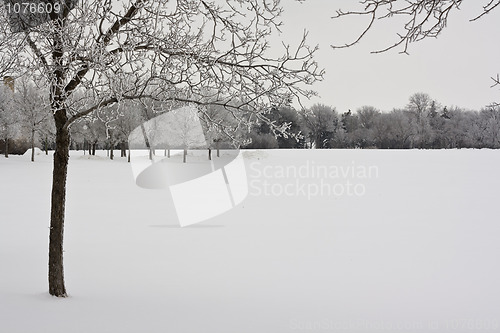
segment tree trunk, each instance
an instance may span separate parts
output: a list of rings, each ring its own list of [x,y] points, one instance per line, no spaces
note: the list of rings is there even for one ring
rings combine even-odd
[[[98,144],[94,143],[92,145],[92,156],[95,156],[96,152],[96,145]]]
[[[32,152],[31,155],[31,161],[34,162],[35,154],[34,147],[35,149],[34,144],[34,140],[35,132],[36,131],[32,130],[31,135],[31,148]]]
[[[128,149],[128,163],[130,163],[131,159],[130,146],[129,144]]]
[[[167,156],[169,159],[171,155],[170,154],[170,149],[167,149]]]
[[[5,158],[8,158],[8,148],[9,150],[8,140],[10,139],[6,138],[5,137],[4,146],[5,149],[4,154]]]
[[[109,146],[110,152],[109,156],[112,161],[114,158],[114,148],[115,148],[113,131],[111,129],[110,131],[109,130],[110,134]]]
[[[64,23],[62,20],[55,20],[56,27],[53,37],[53,49],[52,54],[54,69],[54,77],[51,83],[50,95],[51,107],[53,111],[56,130],[56,142],[54,156],[53,178],[51,200],[51,216],[49,242],[49,270],[48,274],[49,290],[50,294],[57,297],[67,297],[64,280],[63,257],[63,242],[65,211],[66,185],[69,156],[70,138],[69,131],[66,125],[68,119],[65,105],[66,95],[64,91],[64,53],[62,33],[62,27]]]
[[[68,130],[64,126],[67,120],[66,110],[58,110],[54,116],[56,124],[56,146],[54,156],[54,162],[52,192],[51,203],[51,213],[49,253],[49,293],[54,296],[63,297],[67,297],[64,280],[63,257],[63,238],[64,228],[65,206],[67,171],[69,156],[69,152],[70,138]]]
[[[187,150],[188,149],[184,148],[183,157],[183,163],[186,163]]]
[[[211,160],[212,159],[211,154],[211,148],[208,148],[208,159]]]

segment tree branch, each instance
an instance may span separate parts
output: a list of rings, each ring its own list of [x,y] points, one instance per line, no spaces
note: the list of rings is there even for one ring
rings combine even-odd
[[[114,24],[110,27],[104,35],[100,35],[97,41],[97,47],[104,49],[109,43],[114,35],[117,34],[120,28],[124,26],[132,20],[142,6],[145,0],[139,0],[130,7],[124,16],[116,20]],[[89,64],[87,63],[77,72],[73,79],[69,82],[65,88],[66,95],[69,96],[80,84],[83,78],[88,72],[90,68]]]

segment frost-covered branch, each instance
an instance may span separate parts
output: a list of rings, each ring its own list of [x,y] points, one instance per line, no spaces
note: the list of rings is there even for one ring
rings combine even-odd
[[[348,16],[363,16],[367,17],[367,22],[365,27],[361,33],[355,37],[353,41],[342,45],[332,45],[333,48],[343,48],[350,47],[358,43],[373,27],[378,20],[385,20],[403,17],[405,18],[402,29],[397,35],[396,42],[372,53],[379,53],[401,47],[401,53],[408,53],[409,45],[427,38],[437,38],[446,27],[448,22],[449,16],[454,10],[459,10],[463,0],[364,0],[357,3],[363,8],[356,10],[337,10],[339,11],[332,17],[336,19]],[[480,10],[480,14],[470,20],[474,21],[491,12],[500,5],[500,0],[489,0]]]

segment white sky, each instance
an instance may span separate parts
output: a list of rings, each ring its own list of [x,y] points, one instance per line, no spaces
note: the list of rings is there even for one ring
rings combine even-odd
[[[280,37],[290,44],[295,44],[305,28],[309,31],[309,44],[314,45],[319,44],[320,48],[316,58],[320,66],[326,70],[325,80],[313,87],[321,96],[305,103],[306,107],[318,102],[336,107],[339,112],[356,109],[364,105],[372,105],[384,111],[389,111],[396,107],[403,107],[414,92],[425,92],[442,104],[448,106],[457,106],[477,110],[494,101],[500,101],[500,88],[489,88],[492,84],[491,77],[500,72],[500,43],[497,35],[500,31],[500,8],[476,22],[468,21],[481,12],[482,0],[465,1],[460,10],[452,13],[447,29],[438,38],[412,44],[409,51],[410,55],[399,54],[400,49],[381,54],[370,54],[370,52],[389,46],[396,41],[396,32],[400,30],[402,25],[395,22],[378,22],[379,27],[370,32],[362,42],[353,48],[332,50],[330,44],[341,44],[355,39],[364,26],[359,18],[341,21],[331,19],[337,8],[352,9],[359,2],[352,0],[307,0],[303,3],[290,0],[284,0],[283,32]]]

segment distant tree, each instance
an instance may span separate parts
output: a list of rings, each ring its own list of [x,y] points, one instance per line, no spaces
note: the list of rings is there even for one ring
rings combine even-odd
[[[265,115],[274,126],[270,126],[267,122],[260,122],[255,125],[250,135],[252,142],[251,144],[247,145],[247,148],[260,148],[264,149],[279,148],[305,148],[305,142],[303,132],[307,132],[307,129],[300,114],[293,108],[289,106],[285,106],[281,107],[274,107]],[[278,131],[272,131],[277,128],[281,130]]]
[[[480,111],[478,117],[480,121],[482,132],[482,143],[484,147],[491,148],[500,148],[500,105],[492,105]]]
[[[390,132],[391,130],[391,125],[392,115],[388,113],[382,113],[375,121],[372,128],[373,132],[374,141],[377,148],[382,149],[386,149],[393,148],[393,139]]]
[[[356,110],[356,111],[359,121],[359,125],[360,127],[365,129],[369,129],[373,128],[376,119],[380,114],[380,110],[379,110],[372,106],[363,106]]]
[[[395,109],[389,113],[384,113],[377,117],[374,123],[373,129],[374,133],[375,143],[378,148],[393,149],[399,149],[412,148],[412,136],[413,136],[411,120],[407,111]]]
[[[356,130],[351,134],[351,138],[354,147],[360,148],[364,148],[371,147],[375,146],[374,129],[373,129],[378,116],[380,115],[380,111],[372,106],[363,106],[356,110],[356,114],[358,121],[358,126]]]
[[[358,128],[359,124],[359,120],[355,113],[354,115],[351,110],[347,110],[349,111],[343,113],[341,116],[341,125],[344,130],[348,133],[352,133],[353,132]]]
[[[128,162],[130,162],[131,157],[130,151],[130,147],[127,142],[128,138],[134,129],[141,125],[144,120],[141,115],[138,111],[141,107],[137,102],[131,101],[122,101],[119,106],[119,115],[118,119],[114,122],[116,127],[115,133],[121,138],[121,143],[122,157],[125,157],[123,150],[127,148],[128,150]]]
[[[415,131],[414,125],[412,122],[411,114],[410,114],[405,110],[401,110],[395,109],[390,114],[390,133],[392,140],[393,144],[393,148],[415,148],[414,140],[415,142]]]
[[[304,148],[305,144],[303,133],[305,130],[304,125],[301,121],[300,116],[296,109],[288,106],[277,108],[272,108],[272,116],[269,118],[273,121],[279,126],[287,126],[287,134],[282,134],[277,137],[277,140],[279,148]]]
[[[55,137],[55,127],[53,122],[51,118],[44,122],[43,125],[39,131],[39,133],[40,141],[46,154],[47,156],[48,154],[49,147],[50,147],[54,145]]]
[[[336,147],[345,148],[353,148],[358,147],[357,136],[357,131],[359,127],[359,120],[357,115],[353,114],[351,110],[349,110],[341,115],[340,122],[340,129],[342,130],[337,131],[336,138]]]
[[[423,93],[416,93],[409,97],[409,102],[405,108],[412,117],[413,133],[413,143],[415,147],[422,148],[429,148],[434,139],[434,135],[431,123],[431,118],[437,114],[436,107],[437,103],[431,99],[430,95]]]
[[[467,126],[464,130],[465,130],[465,147],[472,148],[481,148],[486,147],[485,143],[487,134],[486,127],[481,116],[480,117],[480,112],[472,111],[462,111],[465,115]]]
[[[336,110],[332,107],[321,104],[315,104],[310,109],[303,111],[302,116],[303,122],[307,131],[306,134],[313,146],[317,148],[330,148],[333,139],[338,126],[339,119]]]
[[[76,140],[82,141],[84,149],[88,149],[89,155],[95,156],[98,144],[106,139],[106,130],[104,125],[101,120],[97,118],[95,114],[84,117],[73,123],[70,129],[72,138]]]
[[[143,130],[145,140],[149,141],[149,145],[154,149],[158,147],[167,147],[175,149],[183,149],[183,162],[186,163],[187,159],[187,153],[188,149],[192,149],[207,148],[207,144],[196,106],[191,104],[186,106],[161,114],[141,125]]]
[[[7,159],[9,155],[9,141],[10,141],[19,136],[20,128],[20,115],[19,111],[16,107],[14,101],[14,94],[12,90],[1,82],[0,83],[0,138],[4,143],[4,155]]]
[[[95,114],[100,121],[104,127],[105,135],[105,145],[108,153],[108,157],[112,160],[114,159],[114,148],[118,142],[122,141],[124,139],[120,136],[120,132],[116,133],[116,123],[121,115],[119,108],[120,102],[112,105],[102,108],[96,111]]]
[[[188,106],[171,112],[174,115],[171,119],[172,123],[170,128],[172,129],[169,134],[169,146],[179,147],[183,149],[183,162],[186,163],[187,153],[188,149],[197,148],[205,148],[208,146],[200,122],[197,108]]]
[[[199,109],[199,116],[207,144],[209,161],[212,157],[212,149],[216,149],[217,157],[220,157],[220,148],[229,148],[237,146],[245,141],[243,138],[247,136],[242,126],[243,125],[239,118],[234,115],[234,113],[222,106],[214,105],[210,105]]]
[[[48,101],[49,100],[43,98],[43,92],[30,81],[25,78],[16,81],[16,83],[15,106],[19,110],[22,127],[28,132],[31,149],[31,161],[34,162],[35,158],[35,142],[43,135],[47,136],[50,130],[52,121],[52,115]]]
[[[449,120],[447,118],[444,127],[444,140],[446,143],[446,148],[463,148],[468,146],[467,130],[472,123],[471,119],[474,117],[473,113],[469,111],[465,111],[457,107],[448,109]]]

